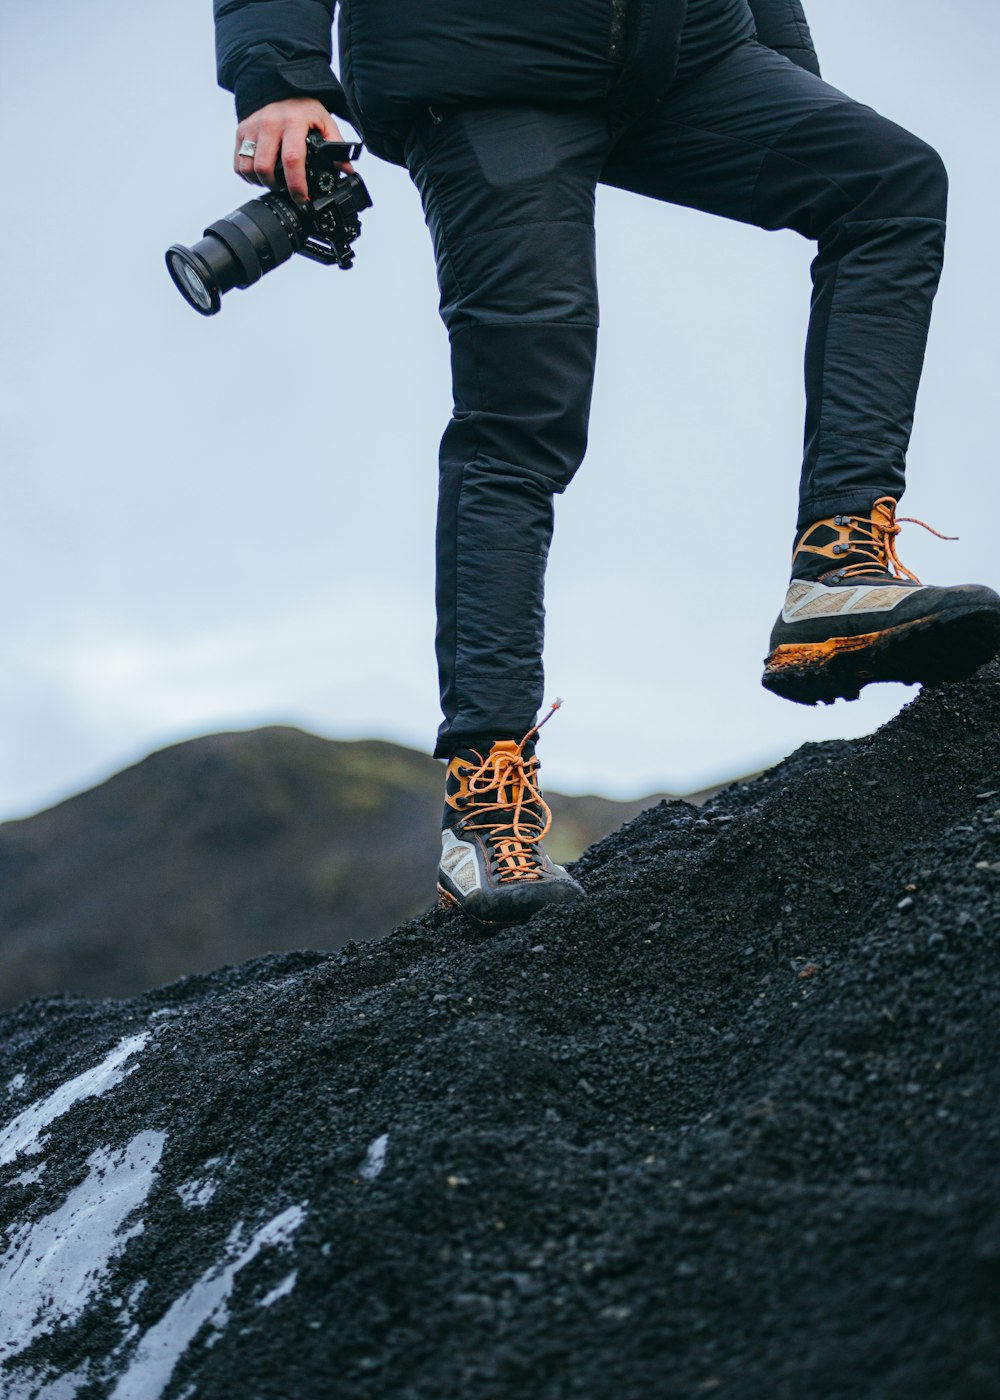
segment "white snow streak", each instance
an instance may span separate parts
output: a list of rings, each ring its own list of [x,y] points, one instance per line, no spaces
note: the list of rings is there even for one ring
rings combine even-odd
[[[166,1137],[165,1133],[148,1131],[138,1134],[120,1152],[98,1147],[87,1160],[88,1176],[54,1212],[32,1223],[16,1223],[9,1232],[10,1246],[0,1260],[0,1364],[24,1350],[41,1334],[73,1324],[98,1288],[112,1260],[143,1227],[141,1220],[125,1229],[125,1222],[143,1203],[153,1185]]]
[[[227,1302],[234,1286],[236,1275],[266,1247],[286,1244],[305,1219],[304,1206],[297,1205],[288,1208],[261,1228],[237,1257],[206,1271],[187,1292],[175,1301],[159,1321],[149,1328],[138,1345],[127,1371],[121,1376],[109,1400],[159,1400],[181,1356],[204,1325],[224,1326],[228,1313]],[[238,1225],[229,1238],[231,1247],[235,1247],[242,1226]]]
[[[0,1131],[0,1166],[11,1163],[19,1153],[34,1154],[42,1150],[41,1132],[52,1122],[64,1114],[79,1100],[103,1094],[116,1085],[137,1067],[122,1068],[127,1060],[145,1046],[149,1038],[149,1031],[123,1039],[100,1064],[64,1083],[46,1097],[30,1105]]]
[[[272,1289],[260,1302],[260,1306],[266,1308],[291,1292],[294,1288],[297,1278],[298,1270],[293,1270]]]
[[[359,1174],[365,1181],[372,1181],[380,1175],[385,1166],[389,1137],[389,1133],[378,1136],[369,1146],[365,1158],[359,1169]]]
[[[8,1094],[12,1095],[20,1091],[26,1085],[26,1077],[23,1072],[15,1075],[6,1085]]]

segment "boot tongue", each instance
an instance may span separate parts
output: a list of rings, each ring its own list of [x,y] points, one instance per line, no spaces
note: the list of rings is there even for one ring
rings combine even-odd
[[[842,583],[847,585],[871,580],[883,585],[902,582],[890,569],[884,542],[894,523],[894,501],[884,498],[875,503],[870,514],[871,526],[867,529],[859,528],[854,516],[838,515],[817,522],[803,531],[797,542],[793,559],[792,578],[831,585]],[[840,577],[844,571],[849,571],[847,577]]]
[[[530,774],[536,769],[534,741],[500,740],[484,740],[457,751],[449,764],[446,792],[446,806],[457,806],[455,799],[468,797],[472,798],[468,784],[472,772],[477,771],[485,764],[489,764],[487,775],[495,774],[498,769],[507,769],[510,761],[520,757]],[[508,772],[502,785],[490,792],[480,792],[473,798],[474,802],[501,806],[512,805],[516,798],[514,775]]]
[[[522,754],[520,744],[515,740],[498,740],[492,746],[489,753],[489,759],[501,770],[506,767],[505,758],[516,759]],[[497,789],[495,799],[498,805],[512,805],[516,799],[516,780],[508,768],[503,785]],[[530,754],[524,753],[525,760],[530,759]]]

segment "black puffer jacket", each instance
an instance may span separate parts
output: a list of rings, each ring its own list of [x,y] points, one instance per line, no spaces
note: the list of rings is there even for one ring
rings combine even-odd
[[[374,153],[399,161],[402,131],[429,108],[480,102],[568,103],[607,99],[614,119],[623,123],[665,89],[672,79],[687,0],[453,0],[340,0],[339,41],[342,86],[330,70],[332,21],[337,0],[214,0],[219,82],[235,94],[240,119],[270,102],[295,95],[317,97],[333,112],[354,122]],[[815,72],[819,69],[800,0],[748,0],[760,41]]]

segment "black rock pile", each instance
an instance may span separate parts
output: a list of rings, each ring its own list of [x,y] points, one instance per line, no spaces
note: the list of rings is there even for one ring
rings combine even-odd
[[[590,850],[576,868],[590,901],[496,936],[436,909],[375,942],[332,953],[282,954],[184,981],[128,1002],[39,999],[0,1019],[0,1393],[8,1400],[558,1400],[640,1400],[705,1396],[816,1400],[986,1399],[1000,1394],[1000,1217],[997,1008],[1000,975],[1000,665],[962,685],[926,692],[873,738],[807,747],[760,779],[728,789],[703,808],[663,802]]]

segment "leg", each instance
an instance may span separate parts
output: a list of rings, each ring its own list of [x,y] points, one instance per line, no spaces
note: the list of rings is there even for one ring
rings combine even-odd
[[[931,309],[943,257],[947,180],[939,157],[917,138],[760,45],[749,42],[667,98],[629,132],[608,159],[602,181],[769,229],[790,228],[817,241],[812,308],[806,354],[807,415],[799,517],[800,527],[834,511],[867,512],[879,497],[902,495],[905,462]]]
[[[940,158],[918,139],[756,43],[748,43],[675,91],[629,133],[610,158],[602,176],[607,182],[768,228],[792,228],[818,243],[806,361],[807,414],[794,577],[772,635],[763,681],[770,690],[803,703],[854,697],[870,681],[943,681],[969,675],[1000,648],[1000,597],[978,586],[926,587],[897,567],[895,504],[903,490],[905,462],[929,321],[943,255],[947,184]]]
[[[594,258],[593,216],[595,184],[609,142],[604,118],[592,112],[547,112],[512,108],[455,112],[411,135],[407,155],[435,244],[441,295],[441,314],[450,335],[455,409],[441,446],[437,546],[437,651],[444,718],[434,756],[448,757],[471,740],[523,737],[542,700],[543,583],[552,526],[552,498],[567,487],[585,452],[598,319]]]

